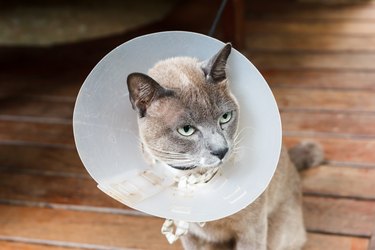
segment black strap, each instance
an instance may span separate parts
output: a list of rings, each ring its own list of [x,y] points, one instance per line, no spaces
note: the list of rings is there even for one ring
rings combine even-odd
[[[216,15],[209,32],[208,35],[208,36],[213,37],[217,28],[217,26],[220,20],[224,10],[228,1],[229,0],[222,0],[221,4],[216,14]]]

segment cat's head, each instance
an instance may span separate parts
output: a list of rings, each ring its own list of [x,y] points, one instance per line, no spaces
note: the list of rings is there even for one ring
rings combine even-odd
[[[204,62],[199,62],[196,58],[182,57],[171,58],[159,62],[149,70],[148,75],[140,73],[133,73],[128,76],[127,83],[131,102],[134,108],[138,113],[138,121],[141,140],[146,151],[154,158],[175,168],[184,170],[197,167],[204,168],[217,167],[224,161],[228,159],[234,148],[239,114],[239,107],[235,97],[231,94],[225,70],[228,57],[231,51],[231,45],[227,44],[215,55],[210,59]]]

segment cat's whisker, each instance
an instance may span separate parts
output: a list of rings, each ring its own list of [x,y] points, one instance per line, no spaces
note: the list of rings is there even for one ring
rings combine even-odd
[[[152,154],[158,158],[163,159],[173,160],[178,161],[191,161],[191,156],[189,155],[172,155],[164,153],[156,152],[152,152]]]
[[[165,162],[166,161],[181,162],[181,163],[184,162],[182,163],[191,162],[193,161],[190,159],[175,159],[167,158],[163,158]]]
[[[164,162],[170,161],[177,162],[177,163],[179,162],[183,163],[190,162],[193,160],[187,158],[183,159],[179,159],[173,158],[162,156],[157,156],[155,157]]]
[[[243,139],[243,137],[240,137],[238,136],[234,138],[233,142],[235,145],[242,141]]]
[[[168,165],[179,166],[188,166],[195,165],[194,163],[196,162],[190,162],[192,161],[186,162],[179,162],[167,161],[169,162],[164,162],[168,164]]]
[[[192,156],[191,155],[183,154],[185,155],[180,154],[182,155],[173,154],[165,153],[154,151],[152,151],[152,154],[168,158],[181,159],[188,159]]]
[[[163,153],[171,155],[187,155],[189,154],[176,152],[170,151],[168,151],[157,148],[151,146],[147,146],[147,148],[152,150],[153,151],[161,153]]]
[[[177,156],[184,156],[187,154],[179,153],[171,152],[158,150],[156,149],[151,149],[151,151],[156,152],[162,154]]]
[[[241,138],[236,141],[234,143],[233,147],[234,149],[241,148],[242,143],[241,143],[243,140],[243,138]]]
[[[239,148],[234,148],[232,152],[235,153],[241,152],[244,147],[237,147]]]
[[[241,129],[234,138],[234,144],[235,146],[240,144],[243,140],[245,137],[240,136],[245,132],[245,130],[249,129],[253,129],[253,127],[247,126],[249,127],[245,127]]]
[[[236,146],[234,147],[233,147],[232,151],[235,151],[243,148],[245,147],[240,146]]]
[[[234,141],[236,141],[242,133],[249,129],[254,129],[254,127],[248,126],[245,127],[244,126],[241,130],[237,132],[234,138]]]

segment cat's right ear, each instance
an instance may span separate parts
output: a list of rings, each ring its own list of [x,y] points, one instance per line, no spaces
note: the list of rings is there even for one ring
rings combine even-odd
[[[173,94],[172,91],[165,89],[161,86],[153,79],[147,75],[140,73],[133,73],[128,75],[127,79],[127,83],[129,94],[129,96],[133,109],[137,110],[140,116],[140,117],[144,117],[146,113],[147,109],[151,104],[151,103],[157,99],[165,96],[169,96]]]

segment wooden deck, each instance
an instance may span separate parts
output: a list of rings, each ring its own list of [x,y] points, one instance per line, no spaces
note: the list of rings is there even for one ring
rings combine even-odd
[[[375,205],[375,2],[340,6],[324,6],[275,1],[271,4],[256,3],[247,7],[245,54],[259,69],[269,83],[277,100],[282,115],[285,143],[289,146],[306,139],[318,141],[324,146],[328,161],[326,165],[303,171],[304,212],[309,241],[304,249],[374,250]],[[83,249],[181,249],[180,243],[170,246],[160,233],[161,219],[145,216],[123,206],[100,192],[81,164],[74,146],[71,121],[75,98],[83,80],[99,57],[89,56],[78,64],[70,65],[64,58],[81,58],[86,52],[84,43],[78,47],[59,47],[44,49],[21,48],[17,49],[0,48],[0,249],[54,250]],[[122,39],[118,38],[112,44],[117,43]],[[90,43],[94,47],[100,43]]]

